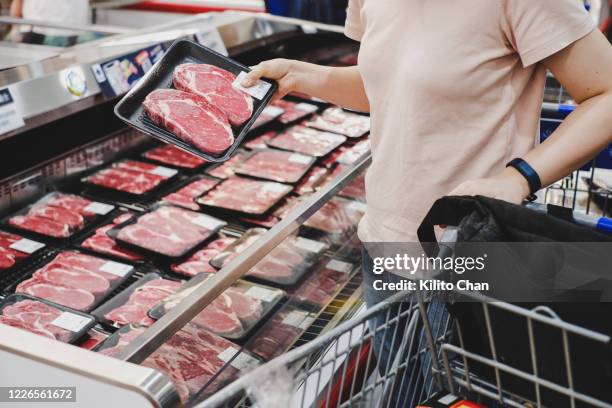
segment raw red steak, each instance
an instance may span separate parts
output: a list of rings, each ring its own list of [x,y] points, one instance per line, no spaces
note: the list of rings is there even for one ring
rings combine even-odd
[[[69,341],[72,336],[72,332],[52,324],[55,319],[61,315],[62,311],[56,308],[41,302],[32,300],[22,300],[4,308],[0,316],[0,323],[7,324],[16,327],[24,329],[33,333],[61,341],[65,342]]]
[[[135,290],[129,297],[127,302],[105,314],[104,317],[115,324],[122,326],[130,323],[148,326],[154,322],[148,315],[149,310],[159,302],[176,292],[181,287],[181,283],[161,278],[157,278],[149,281],[135,289]]]
[[[267,142],[269,146],[313,156],[317,157],[321,157],[328,154],[346,141],[346,137],[341,135],[317,130],[302,126],[294,126]]]
[[[166,144],[152,149],[144,153],[143,156],[148,159],[169,165],[183,168],[194,169],[206,163],[204,159],[184,151],[172,145]]]
[[[72,229],[79,229],[84,226],[85,220],[83,216],[76,212],[59,207],[48,205],[42,205],[44,206],[34,207],[29,211],[29,215],[45,218],[67,225]]]
[[[320,114],[305,124],[306,126],[322,130],[341,134],[353,138],[360,137],[366,134],[370,129],[370,117],[349,112],[337,107],[326,109],[322,114]]]
[[[207,178],[202,178],[192,182],[173,193],[167,195],[163,197],[162,201],[177,205],[186,208],[194,210],[198,210],[199,206],[195,201],[195,199],[211,189],[219,183],[219,181]]]
[[[236,173],[249,176],[275,181],[289,183],[294,183],[298,182],[308,169],[312,166],[313,160],[312,156],[308,156],[297,153],[268,149],[256,152],[245,161],[236,169]]]
[[[306,226],[330,233],[341,234],[351,230],[355,228],[365,213],[365,204],[356,201],[344,199],[339,197],[334,197],[304,223]]]
[[[48,197],[48,201],[45,203],[50,206],[60,207],[79,214],[85,217],[94,217],[98,214],[88,211],[86,208],[93,202],[85,198],[76,195],[61,193],[54,193]]]
[[[209,103],[222,111],[228,119],[231,124],[237,126],[246,122],[253,115],[253,101],[251,97],[245,93],[234,88],[232,84],[237,76],[225,70],[211,65],[203,64],[183,64],[175,68],[173,76],[173,84],[178,89],[196,94],[206,99]]]
[[[119,231],[117,239],[160,254],[172,257],[181,256],[208,238],[215,232],[212,226],[221,226],[225,223],[215,218],[191,211],[171,206],[162,206],[138,218],[137,222],[126,226]]]
[[[147,95],[143,104],[145,111],[152,121],[204,152],[214,154],[220,154],[227,150],[234,142],[233,132],[226,118],[225,114],[201,97],[195,94],[172,89],[158,89]]]
[[[24,293],[51,301],[74,309],[83,311],[88,310],[93,306],[96,299],[92,293],[86,290],[78,288],[73,288],[50,284],[44,281],[40,281],[36,279],[30,279],[21,283],[16,290],[17,293]]]
[[[288,308],[277,313],[257,334],[255,338],[248,344],[247,349],[260,357],[266,362],[284,353],[298,338],[312,320],[307,313],[292,308]]]
[[[284,113],[280,117],[279,121],[284,124],[288,124],[302,119],[318,110],[318,108],[316,105],[305,103],[298,103],[286,100],[278,100],[273,103],[272,106],[278,107],[284,110]]]
[[[341,272],[324,267],[309,276],[294,292],[294,299],[298,301],[314,305],[321,306],[326,305],[347,281],[349,277],[349,273]]]
[[[222,336],[239,337],[243,331],[243,325],[233,309],[233,299],[227,293],[229,289],[219,296],[192,320],[192,322],[205,329]],[[261,311],[261,304],[251,301],[251,304],[260,309],[255,312]]]
[[[206,173],[214,177],[221,179],[226,179],[234,175],[234,171],[239,164],[243,161],[246,155],[242,152],[236,152],[229,160],[222,164],[211,169],[206,171]]]
[[[127,160],[115,164],[111,167],[99,171],[86,179],[87,183],[111,189],[138,195],[144,194],[152,190],[158,186],[163,182],[176,174],[176,170],[169,169],[164,167],[152,165],[148,163]]]
[[[107,235],[108,231],[113,228],[116,224],[113,223],[102,227],[96,230],[94,234],[85,240],[81,245],[83,248],[87,248],[95,252],[103,254],[117,257],[133,261],[139,261],[143,259],[141,255],[127,249],[120,247],[115,240]]]
[[[209,206],[227,209],[249,214],[258,215],[263,214],[275,205],[278,201],[292,190],[291,186],[273,182],[253,180],[241,177],[235,176],[226,180],[214,189],[202,197],[198,199],[198,203]]]
[[[236,239],[232,237],[222,237],[211,242],[203,249],[200,250],[193,254],[190,258],[183,262],[172,266],[172,270],[176,273],[190,277],[202,273],[215,273],[216,269],[210,264],[210,261],[229,245],[233,243]]]
[[[11,267],[20,260],[27,258],[29,254],[11,248],[12,245],[20,241],[22,237],[18,235],[6,232],[0,231],[0,270],[7,269]]]
[[[298,245],[295,237],[288,238],[276,247],[250,270],[247,275],[271,282],[281,284],[289,284],[294,282],[305,270],[303,269],[307,260],[314,253]]]
[[[57,238],[66,238],[73,234],[69,225],[57,222],[47,218],[29,215],[20,215],[9,218],[9,224],[18,228]]]

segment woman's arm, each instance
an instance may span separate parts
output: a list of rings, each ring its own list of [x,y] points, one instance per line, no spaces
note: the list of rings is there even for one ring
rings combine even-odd
[[[577,108],[546,141],[536,147],[522,158],[536,170],[539,175],[543,186],[547,186],[562,178],[592,159],[595,155],[612,142],[612,47],[600,31],[596,30],[545,60],[545,64],[579,104]],[[529,194],[529,188],[526,180],[514,168],[508,168],[500,174],[494,177],[466,182],[453,191],[450,195],[482,195],[500,199],[515,203],[521,203]]]
[[[23,4],[23,0],[13,0],[10,7],[10,16],[12,17],[21,18],[22,16]]]
[[[281,59],[274,59],[256,65],[243,82],[243,86],[251,86],[260,78],[264,77],[277,80],[279,84],[279,91],[275,97],[280,98],[291,92],[301,92],[343,107],[364,112],[369,112],[369,103],[364,88],[363,82],[357,66],[349,67],[327,67],[293,60]]]

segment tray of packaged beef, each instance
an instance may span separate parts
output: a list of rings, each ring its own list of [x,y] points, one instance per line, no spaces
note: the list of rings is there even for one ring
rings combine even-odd
[[[231,177],[235,174],[235,170],[244,159],[248,157],[248,153],[244,150],[238,150],[229,160],[223,163],[216,164],[205,169],[205,173],[210,176],[220,179],[224,180]]]
[[[225,338],[236,341],[247,338],[252,331],[262,322],[266,319],[284,297],[285,292],[278,289],[244,281],[238,281],[227,289],[191,320],[191,323]],[[155,320],[160,318],[181,302],[185,298],[204,283],[206,279],[199,279],[188,282],[174,294],[167,297],[149,310],[149,316]]]
[[[199,274],[207,274],[216,273],[217,269],[211,265],[210,261],[239,238],[235,235],[222,231],[202,248],[199,249],[187,258],[179,262],[172,263],[169,269],[175,274],[189,278]]]
[[[250,217],[266,217],[282,199],[292,191],[292,186],[276,182],[253,179],[236,175],[225,180],[219,184],[213,189],[196,200],[203,207],[210,209],[217,210],[234,215]]]
[[[207,161],[188,152],[182,150],[172,145],[164,144],[148,150],[141,154],[142,158],[168,166],[174,167],[187,170],[198,170],[208,163]]]
[[[340,134],[352,138],[358,138],[367,134],[370,130],[370,117],[368,116],[344,110],[338,107],[332,107],[327,109],[322,113],[305,122],[306,126],[320,130]]]
[[[199,401],[211,395],[237,378],[242,374],[260,364],[259,360],[250,353],[241,349],[241,347],[230,341],[200,328],[193,324],[187,324],[158,349],[143,361],[140,365],[154,369],[167,376],[174,385],[179,395],[182,404]],[[144,326],[126,325],[97,347],[95,351],[108,356],[115,357],[129,344],[146,330]]]
[[[314,156],[309,156],[299,153],[295,153],[274,149],[264,149],[253,151],[235,170],[235,174],[261,179],[290,184],[295,184],[301,179],[312,166],[316,160]]]
[[[22,278],[23,280],[14,286],[14,292],[42,298],[79,311],[88,312],[101,302],[135,272],[135,265],[116,261],[75,251],[65,250],[48,259],[46,263],[37,267],[27,275]]]
[[[277,120],[283,115],[284,111],[282,108],[275,106],[272,105],[266,106],[250,129],[250,132],[253,132],[269,125],[273,123]]]
[[[118,215],[106,224],[100,226],[88,236],[87,236],[78,244],[79,250],[116,259],[120,261],[126,261],[134,263],[142,263],[146,261],[145,257],[141,254],[123,247],[118,244],[114,239],[107,235],[108,231],[116,226],[125,222],[132,218],[137,213],[124,209],[119,209]]]
[[[177,260],[187,255],[193,250],[211,238],[227,223],[217,218],[176,206],[161,204],[135,216],[123,223],[115,226],[106,233],[125,248],[154,257],[170,260]]]
[[[37,257],[46,246],[45,244],[40,242],[23,237],[15,233],[12,233],[0,230],[0,275],[4,276],[21,267],[26,262]]]
[[[324,157],[348,140],[345,136],[300,125],[295,125],[285,130],[265,143],[270,147],[294,152],[317,157]]]
[[[178,183],[173,185],[171,191],[166,191],[161,195],[160,200],[162,202],[196,211],[201,207],[197,204],[196,199],[212,189],[222,180],[203,175],[196,175],[183,180]]]
[[[149,202],[159,190],[175,180],[179,174],[178,170],[147,162],[128,159],[124,159],[96,171],[92,174],[85,177],[81,180],[87,188],[88,193],[90,191],[95,194],[100,194],[112,200],[118,201],[137,202]]]
[[[46,195],[32,204],[5,218],[4,225],[36,237],[44,241],[64,242],[74,238],[81,233],[103,221],[107,217],[112,215],[115,206],[111,204],[95,201],[77,195],[58,192],[53,192]]]
[[[271,99],[277,88],[276,82],[266,79],[261,80],[253,87],[245,89],[240,86],[241,76],[250,71],[249,68],[207,48],[188,40],[178,40],[170,47],[162,59],[115,107],[115,114],[128,124],[149,135],[187,151],[211,162],[222,162],[229,159]]]
[[[281,99],[272,103],[271,106],[277,107],[283,109],[283,113],[278,120],[284,125],[287,125],[301,120],[309,116],[318,111],[319,107],[317,105],[305,102],[297,102],[285,99]]]
[[[334,197],[327,202],[315,213],[303,223],[304,227],[311,229],[317,232],[332,236],[343,237],[352,232],[356,229],[359,222],[365,213],[366,206],[365,203],[341,197]]]
[[[56,303],[22,294],[13,294],[0,302],[0,324],[12,326],[39,335],[66,343],[74,343],[96,324],[96,320],[91,316],[65,307]]]

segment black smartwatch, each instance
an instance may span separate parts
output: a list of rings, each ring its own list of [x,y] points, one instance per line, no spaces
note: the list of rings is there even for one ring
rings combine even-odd
[[[520,158],[516,158],[507,163],[506,167],[512,167],[518,171],[527,181],[530,189],[530,195],[526,199],[533,202],[536,198],[535,193],[541,189],[541,181],[539,176],[537,172],[524,160]]]

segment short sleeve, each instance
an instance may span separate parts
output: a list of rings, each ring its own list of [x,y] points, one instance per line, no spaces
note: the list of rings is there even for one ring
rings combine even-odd
[[[503,13],[505,34],[510,44],[519,55],[524,67],[534,64],[558,52],[589,33],[595,28],[595,24],[585,9],[581,0],[505,0]]]
[[[347,10],[347,16],[345,26],[345,35],[350,38],[357,41],[361,41],[364,31],[363,23],[361,17],[361,0],[349,0]]]

